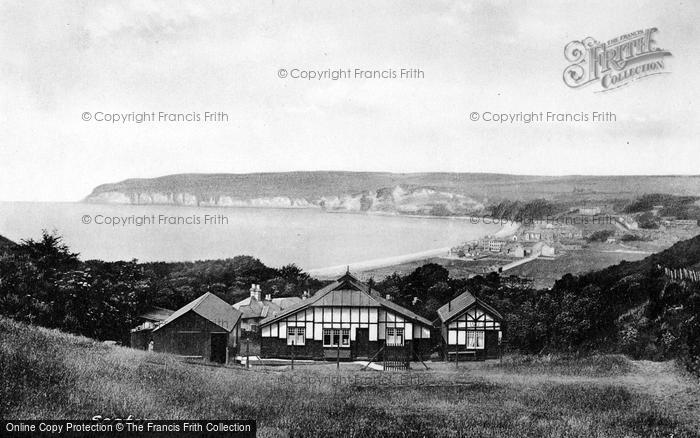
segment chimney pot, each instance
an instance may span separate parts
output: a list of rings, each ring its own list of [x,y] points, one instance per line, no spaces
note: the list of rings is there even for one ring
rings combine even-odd
[[[250,296],[255,299],[259,301],[261,300],[261,291],[259,285],[253,284],[252,285],[250,289]]]
[[[272,297],[271,299],[271,294],[266,294],[265,296],[265,300],[267,301],[271,301]]]

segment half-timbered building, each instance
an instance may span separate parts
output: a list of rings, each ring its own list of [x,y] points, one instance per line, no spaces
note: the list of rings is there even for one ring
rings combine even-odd
[[[432,348],[431,337],[432,322],[382,296],[348,272],[337,280],[295,306],[276,316],[267,318],[260,323],[261,341],[261,356],[268,357],[321,359],[370,359],[381,360],[389,351],[401,353],[406,359],[426,357]]]
[[[437,313],[440,322],[443,345],[445,356],[450,360],[475,360],[494,359],[499,357],[502,334],[502,316],[497,310],[473,296],[469,291],[465,292],[438,309]]]

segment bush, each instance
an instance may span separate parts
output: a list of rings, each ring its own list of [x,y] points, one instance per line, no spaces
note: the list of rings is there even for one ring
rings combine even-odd
[[[593,233],[589,236],[587,240],[590,242],[604,242],[609,238],[613,236],[614,236],[615,232],[614,230],[601,230]]]

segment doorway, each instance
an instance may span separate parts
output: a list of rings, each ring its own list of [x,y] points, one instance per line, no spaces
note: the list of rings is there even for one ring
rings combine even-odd
[[[370,358],[369,345],[369,328],[356,328],[355,332],[354,351],[355,358],[366,359]]]
[[[211,333],[211,339],[210,360],[211,362],[226,363],[228,337],[228,333]]]

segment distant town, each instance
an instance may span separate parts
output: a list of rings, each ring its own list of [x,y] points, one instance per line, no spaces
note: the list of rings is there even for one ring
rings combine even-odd
[[[697,219],[687,219],[663,214],[666,207],[662,205],[654,205],[651,211],[642,213],[622,213],[612,205],[597,205],[571,208],[568,212],[537,219],[522,218],[514,232],[508,235],[491,235],[461,243],[451,248],[445,259],[458,261],[460,266],[475,275],[492,272],[522,274],[517,268],[534,261],[551,261],[553,266],[558,259],[567,259],[573,257],[586,258],[596,253],[644,256],[700,233]],[[539,285],[551,286],[542,278],[528,278],[526,274],[524,280],[538,281]]]

